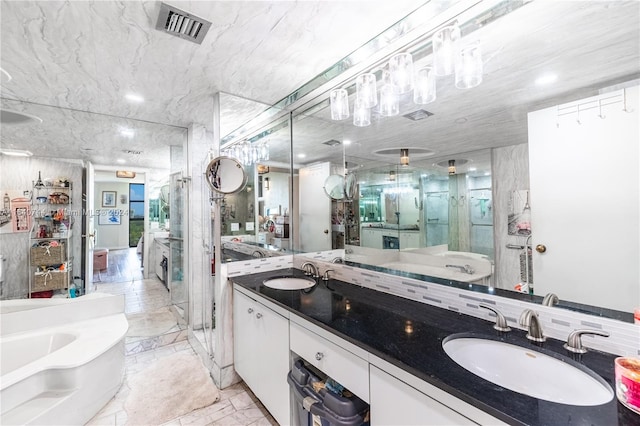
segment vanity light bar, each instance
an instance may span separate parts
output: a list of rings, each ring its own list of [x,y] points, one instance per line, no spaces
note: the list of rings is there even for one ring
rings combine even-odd
[[[156,25],[156,29],[196,43],[201,44],[211,25],[211,22],[166,4],[162,2],[161,8]]]

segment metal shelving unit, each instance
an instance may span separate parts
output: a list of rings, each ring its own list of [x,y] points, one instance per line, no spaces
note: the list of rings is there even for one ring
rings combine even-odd
[[[29,298],[33,297],[34,294],[46,291],[60,292],[68,290],[73,280],[73,261],[72,238],[73,218],[71,214],[73,187],[71,182],[61,182],[55,185],[45,185],[40,178],[33,185],[33,189],[31,197],[32,217],[32,225],[29,238]]]

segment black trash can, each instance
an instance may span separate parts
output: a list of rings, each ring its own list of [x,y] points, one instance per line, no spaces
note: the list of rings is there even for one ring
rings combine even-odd
[[[369,425],[365,420],[369,407],[367,403],[355,396],[347,397],[336,394],[323,388],[317,393],[313,386],[313,382],[321,382],[321,379],[304,365],[304,361],[300,359],[296,361],[288,375],[287,380],[291,388],[296,407],[297,416],[300,426],[312,426],[312,414],[319,417],[323,426],[354,426]]]

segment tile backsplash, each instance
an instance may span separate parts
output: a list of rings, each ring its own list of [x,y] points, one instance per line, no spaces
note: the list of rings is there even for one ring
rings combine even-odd
[[[503,314],[512,328],[523,329],[517,322],[523,309],[532,309],[537,312],[546,336],[564,341],[574,329],[590,329],[603,330],[611,333],[608,338],[597,336],[583,335],[583,343],[585,347],[618,355],[640,357],[640,325],[620,321],[501,297],[495,295],[479,293],[428,282],[359,268],[337,263],[330,263],[333,258],[341,256],[340,249],[302,255],[265,258],[227,264],[229,277],[291,267],[299,267],[304,262],[310,260],[317,264],[320,270],[333,269],[332,278],[360,286],[480,318],[493,321],[495,314],[477,305],[483,303],[493,306]]]

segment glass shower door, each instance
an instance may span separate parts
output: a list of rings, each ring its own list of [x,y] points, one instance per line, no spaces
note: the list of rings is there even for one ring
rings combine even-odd
[[[170,257],[169,262],[168,285],[171,298],[171,302],[186,321],[188,321],[188,284],[185,279],[184,246],[185,222],[186,214],[185,207],[188,201],[188,194],[187,190],[183,188],[183,181],[181,172],[170,174],[170,204],[171,208],[170,223]]]

